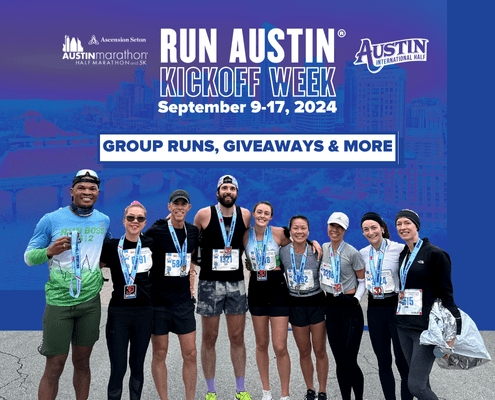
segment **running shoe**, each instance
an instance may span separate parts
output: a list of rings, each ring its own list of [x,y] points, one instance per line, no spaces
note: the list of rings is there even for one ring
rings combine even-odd
[[[206,395],[206,400],[216,400],[216,393],[208,392]]]
[[[327,394],[322,392],[319,392],[318,395],[317,399],[320,400],[327,400]]]
[[[281,399],[279,400],[290,400],[290,396],[284,396],[286,397],[281,397]]]
[[[236,393],[236,395],[235,399],[246,400],[251,400],[251,395],[249,393],[244,391],[245,392]]]
[[[263,390],[263,395],[262,400],[272,400],[271,390]]]
[[[308,388],[306,395],[304,399],[307,400],[315,400],[317,399],[315,390],[309,389]]]

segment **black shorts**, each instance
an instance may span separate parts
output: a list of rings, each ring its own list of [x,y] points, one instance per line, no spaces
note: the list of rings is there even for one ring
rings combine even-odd
[[[153,328],[152,335],[167,335],[171,332],[179,335],[194,332],[196,329],[196,321],[194,311],[195,307],[192,301],[186,301],[186,302],[163,307],[164,306],[153,306]]]
[[[250,313],[255,316],[270,316],[274,317],[281,316],[289,316],[289,305],[290,297],[284,275],[280,269],[276,271],[267,271],[267,281],[258,281],[256,271],[251,272],[248,293],[248,302]]]
[[[291,296],[289,315],[289,322],[293,325],[299,327],[304,327],[310,325],[315,325],[324,321],[325,319],[325,308],[324,304],[325,300],[325,295],[323,291],[315,295],[307,297],[299,297]]]

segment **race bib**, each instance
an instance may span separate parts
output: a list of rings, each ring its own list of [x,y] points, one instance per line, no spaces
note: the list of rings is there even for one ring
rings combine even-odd
[[[399,294],[399,300],[396,315],[422,315],[422,289],[406,289],[403,294]]]
[[[165,258],[165,269],[164,276],[173,276],[177,277],[182,276],[186,276],[189,274],[191,263],[191,255],[189,252],[187,255],[187,262],[186,266],[181,265],[181,261],[179,253],[166,253]]]
[[[226,255],[225,249],[212,249],[212,271],[231,271],[239,269],[239,249],[231,249]]]
[[[384,293],[391,293],[395,292],[395,284],[392,276],[392,272],[389,270],[382,270],[382,287],[384,291]],[[366,273],[366,284],[367,288],[370,293],[373,293],[373,286],[374,288],[371,271],[367,270]]]
[[[313,271],[311,270],[305,270],[300,282],[298,287],[298,285],[294,278],[294,274],[292,269],[289,269],[287,272],[289,288],[293,290],[308,291],[314,288]]]
[[[139,261],[137,273],[147,272],[151,269],[152,265],[152,254],[150,249],[146,247],[141,249],[139,257]],[[124,259],[130,273],[134,261],[135,253],[135,249],[127,249],[123,251]]]
[[[326,263],[322,262],[320,266],[320,283],[327,286],[333,287],[334,283],[334,282],[331,265]]]
[[[265,269],[266,271],[270,271],[275,269],[277,265],[277,260],[276,258],[275,251],[271,250],[266,252],[265,263]],[[250,260],[252,267],[254,271],[258,271],[259,270],[258,265],[256,259],[256,255],[254,251],[253,250],[250,254]]]

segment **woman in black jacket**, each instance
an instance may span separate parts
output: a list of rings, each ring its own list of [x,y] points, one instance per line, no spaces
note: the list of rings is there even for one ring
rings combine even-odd
[[[427,238],[419,239],[420,220],[418,214],[410,210],[402,210],[397,214],[395,222],[399,236],[407,243],[399,258],[400,272],[400,283],[399,302],[397,310],[397,319],[399,339],[407,362],[409,366],[408,386],[411,394],[421,400],[434,400],[438,399],[431,389],[429,382],[429,375],[435,359],[433,352],[434,346],[420,344],[420,336],[423,331],[428,329],[429,314],[435,299],[440,298],[443,304],[453,315],[456,319],[457,325],[457,334],[461,334],[461,320],[460,313],[453,299],[453,290],[451,278],[451,263],[449,255],[441,249],[431,244]],[[448,342],[449,347],[453,346],[455,338]]]

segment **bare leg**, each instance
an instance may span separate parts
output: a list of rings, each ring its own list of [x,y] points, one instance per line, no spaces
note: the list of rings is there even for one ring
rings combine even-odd
[[[68,353],[59,355],[46,358],[46,364],[44,373],[39,384],[38,397],[39,400],[53,400],[57,397],[59,379],[63,371],[68,354]]]
[[[167,400],[168,398],[167,375],[166,358],[168,350],[169,339],[169,335],[151,335],[152,349],[152,358],[151,369],[156,389],[161,400]]]
[[[196,331],[182,335],[178,335],[180,343],[183,360],[183,379],[185,387],[186,400],[194,400],[197,380],[197,360],[196,337]]]
[[[72,360],[74,368],[73,384],[76,394],[76,400],[87,400],[89,396],[89,391],[91,379],[90,365],[89,361],[93,346],[78,346],[72,345]]]
[[[300,357],[300,364],[303,375],[307,388],[308,389],[314,390],[314,380],[313,382],[314,369],[311,357],[311,353],[312,347],[310,337],[310,329],[309,325],[304,327],[299,327],[292,325],[293,334],[299,351]]]
[[[245,314],[227,314],[226,319],[229,338],[230,342],[231,358],[234,369],[234,373],[236,378],[245,376],[246,358],[246,351],[244,339],[245,319]]]
[[[281,391],[282,397],[289,396],[289,386],[291,367],[289,354],[287,349],[288,327],[288,317],[270,317],[272,332],[272,343],[275,354],[276,355],[278,371],[281,383]]]
[[[215,377],[216,353],[215,347],[218,335],[220,316],[206,317],[202,315],[202,333],[201,356],[201,361],[205,379],[211,379]]]
[[[252,316],[253,326],[255,334],[256,344],[256,360],[262,384],[263,390],[270,390],[269,375],[269,361],[268,348],[270,335],[269,328],[269,316]]]
[[[319,385],[319,392],[323,392],[326,393],[326,389],[329,366],[329,363],[326,348],[326,331],[325,320],[315,325],[310,325],[312,343],[316,359],[316,366],[317,374]]]

